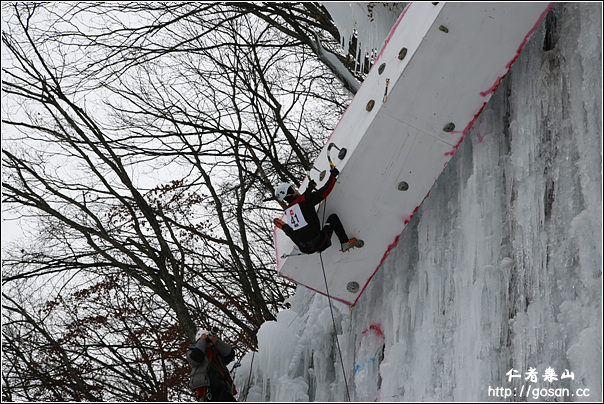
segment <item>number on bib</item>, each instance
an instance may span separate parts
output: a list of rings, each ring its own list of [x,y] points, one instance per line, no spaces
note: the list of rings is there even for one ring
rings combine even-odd
[[[306,226],[307,222],[302,214],[299,204],[295,204],[287,209],[286,213],[287,222],[293,230],[297,230],[302,228]]]

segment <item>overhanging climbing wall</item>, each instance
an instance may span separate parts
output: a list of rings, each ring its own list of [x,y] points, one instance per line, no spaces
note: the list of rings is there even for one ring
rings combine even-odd
[[[393,247],[397,244],[399,235],[412,217],[499,84],[551,7],[551,3],[442,3],[423,2],[409,4],[388,36],[374,66],[315,162],[315,167],[320,171],[329,169],[326,153],[330,142],[348,151],[342,160],[332,158],[340,171],[338,182],[326,201],[319,208],[319,217],[326,217],[335,212],[339,215],[349,236],[364,239],[365,247],[342,253],[335,235],[332,240],[334,245],[320,254],[289,256],[298,252],[291,240],[279,229],[275,229],[275,245],[279,275],[353,306],[370,280]],[[326,284],[321,268],[325,268]],[[306,179],[300,190],[306,187]]]

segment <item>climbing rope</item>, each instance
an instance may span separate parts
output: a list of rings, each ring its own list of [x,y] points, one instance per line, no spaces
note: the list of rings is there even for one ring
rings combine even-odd
[[[319,253],[325,284],[331,315],[334,328],[334,334],[338,351],[339,353],[342,370],[348,399],[347,401],[350,401],[350,394],[345,370],[340,346],[339,341],[337,337],[337,329],[335,321],[331,299],[329,296],[329,291],[326,277],[325,270],[322,257],[322,253]]]
[[[328,299],[331,316],[334,329],[334,335],[336,342],[336,344],[340,358],[341,365],[345,384],[348,401],[350,401],[350,393],[346,374],[341,350],[338,338],[337,337],[337,328],[333,311],[332,303],[329,291],[328,284],[326,277],[325,268],[322,257],[322,252],[319,252],[320,259],[326,291]],[[325,223],[325,218],[327,198],[325,198],[323,207],[322,228],[324,227]],[[330,160],[330,164],[335,167],[331,162]]]
[[[246,398],[247,400],[247,395],[249,394],[251,379],[253,368],[253,364],[255,356],[255,352],[257,351],[253,351],[253,353],[250,366],[250,370],[247,382],[247,388],[245,394],[246,392]]]

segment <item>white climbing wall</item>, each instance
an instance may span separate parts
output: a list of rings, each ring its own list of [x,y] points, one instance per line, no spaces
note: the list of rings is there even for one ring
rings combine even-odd
[[[333,191],[319,210],[319,217],[325,217],[334,212],[338,214],[349,236],[364,239],[365,247],[340,253],[337,238],[333,236],[333,246],[321,254],[286,256],[298,252],[289,238],[279,229],[275,229],[275,244],[278,271],[281,276],[350,305],[354,304],[391,249],[397,244],[399,236],[427,195],[436,180],[532,34],[548,12],[552,3],[443,3],[422,2],[410,4],[404,11],[389,35],[374,66],[315,162],[315,168],[329,170],[326,154],[330,142],[348,151],[343,159],[333,159],[341,173]]]

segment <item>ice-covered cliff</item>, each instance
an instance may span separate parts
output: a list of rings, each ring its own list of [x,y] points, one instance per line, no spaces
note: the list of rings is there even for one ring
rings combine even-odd
[[[301,287],[290,301],[292,307],[279,313],[277,322],[265,323],[258,332],[259,350],[244,357],[234,376],[241,398],[250,401],[433,401],[541,400],[602,401],[602,3],[557,3],[524,49],[405,230],[398,243],[353,308]]]

